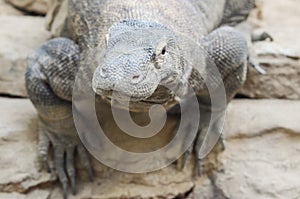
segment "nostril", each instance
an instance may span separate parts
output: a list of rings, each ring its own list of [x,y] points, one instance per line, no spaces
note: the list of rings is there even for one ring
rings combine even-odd
[[[138,83],[142,80],[142,76],[140,75],[135,75],[133,76],[132,77],[132,83]]]
[[[101,68],[100,73],[101,77],[106,77],[107,74],[107,70],[105,68]]]
[[[135,80],[140,78],[140,75],[135,75],[135,77],[134,75],[132,79]]]

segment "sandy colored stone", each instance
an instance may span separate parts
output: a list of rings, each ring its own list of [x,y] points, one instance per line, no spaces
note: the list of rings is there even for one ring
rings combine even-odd
[[[61,36],[66,37],[70,37],[67,35],[69,35],[68,31],[66,27],[66,22],[68,14],[68,0],[52,0],[50,5],[49,7],[49,11],[47,12],[46,19],[46,23],[47,31],[48,29],[51,33],[53,37],[57,37]]]
[[[271,132],[278,129],[285,129],[300,135],[300,101],[284,100],[235,100],[230,103],[227,111],[226,120],[224,131],[226,139],[235,139],[259,136],[260,135],[265,132]]]
[[[299,166],[300,160],[298,156],[300,149],[300,129],[299,114],[300,102],[285,100],[234,100],[228,108],[225,132],[227,143],[227,150],[217,157],[221,166],[214,172],[214,176],[208,178],[205,174],[200,178],[194,178],[193,158],[190,158],[188,165],[182,172],[177,171],[174,164],[160,171],[144,174],[128,174],[112,170],[94,161],[94,167],[96,171],[96,177],[94,183],[88,182],[84,171],[80,169],[80,175],[77,179],[78,194],[74,196],[69,195],[69,199],[82,199],[86,198],[101,199],[111,199],[126,198],[137,199],[143,198],[166,199],[185,196],[190,199],[231,198],[299,198],[298,186]],[[0,168],[0,198],[49,198],[53,199],[60,198],[62,193],[59,183],[52,185],[50,175],[45,172],[38,172],[37,165],[37,113],[28,99],[18,99],[0,98],[0,114],[5,116],[0,119],[0,155],[1,159]],[[38,190],[42,191],[40,196]]]
[[[284,130],[274,130],[274,131],[251,138],[230,140],[227,145],[227,149],[220,158],[223,164],[222,172],[215,173],[216,185],[223,193],[227,198],[234,199],[248,199],[259,198],[263,199],[300,198],[299,186],[300,182],[300,160],[299,156],[300,148],[300,138],[299,134],[294,134]]]
[[[19,16],[23,14],[23,13],[15,8],[11,5],[6,2],[4,1],[6,0],[0,0],[0,15],[15,15]]]
[[[205,182],[204,187],[202,183],[196,183],[193,193],[195,199],[201,198],[234,199],[251,199],[256,198],[260,199],[289,198],[300,198],[299,188],[300,180],[300,159],[299,155],[300,149],[300,117],[299,113],[300,109],[300,101],[278,100],[234,100],[228,108],[224,132],[226,140],[226,149],[219,157],[219,161],[222,166]]]
[[[49,38],[50,34],[44,30],[44,18],[40,17],[20,16],[14,16],[0,15],[0,21],[1,25],[0,34],[0,61],[1,65],[0,70],[0,93],[9,95],[18,96],[26,96],[25,81],[26,58],[29,53],[35,48],[36,48]]]
[[[37,144],[36,121],[36,115],[34,109],[28,100],[13,100],[0,98],[0,107],[1,105],[0,115],[2,115],[0,125],[0,155],[1,159],[0,168],[0,192],[16,192],[23,193],[32,188],[50,181],[50,175],[45,173],[38,172],[37,167]]]
[[[253,19],[258,15],[252,15],[251,22],[255,21],[257,26],[261,27],[254,31],[257,32],[267,31],[274,38],[274,42],[258,42],[253,45],[252,51],[256,60],[266,71],[268,75],[259,75],[256,71],[252,70],[249,71],[247,80],[243,89],[239,93],[247,97],[254,98],[269,98],[292,99],[300,99],[300,39],[299,35],[300,27],[300,23],[299,19],[300,15],[300,1],[288,0],[284,1],[280,0],[264,0],[261,9],[261,21]]]
[[[208,178],[207,178],[203,180],[198,180],[195,182],[195,186],[193,190],[189,196],[188,199],[210,199],[214,198],[214,192],[211,180]]]
[[[28,194],[11,193],[1,193],[0,191],[0,198],[7,199],[35,199],[33,198],[42,199],[48,199],[50,195],[49,191],[39,190],[35,190],[33,191]]]
[[[7,2],[11,4],[21,10],[23,10],[27,12],[30,12],[38,14],[46,14],[48,10],[48,6],[49,0],[4,0]]]

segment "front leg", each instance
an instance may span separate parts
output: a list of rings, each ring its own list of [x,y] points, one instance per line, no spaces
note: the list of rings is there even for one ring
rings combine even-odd
[[[202,87],[194,88],[197,92],[201,116],[199,134],[195,142],[194,147],[197,159],[197,166],[198,174],[201,175],[201,161],[204,154],[200,151],[206,151],[201,148],[207,146],[211,147],[214,146],[219,138],[221,138],[221,144],[223,149],[225,146],[222,137],[222,130],[224,118],[224,111],[227,105],[244,83],[246,78],[247,66],[248,49],[246,40],[242,34],[234,28],[228,27],[222,27],[212,32],[205,38],[204,42],[207,53],[207,67],[208,75],[213,77],[216,74],[209,72],[211,67],[217,67],[223,81],[222,82],[211,82],[212,87],[209,93],[206,86]],[[211,97],[218,96],[220,86],[224,86],[226,95],[225,96],[227,103],[219,105],[221,106],[212,108],[211,101]],[[214,110],[217,117],[211,122],[211,115]],[[192,149],[183,156],[186,161],[186,154],[190,153]],[[209,132],[208,131],[209,124],[211,124],[211,128]],[[211,80],[214,81],[214,78],[211,78]]]
[[[234,26],[246,20],[250,12],[255,6],[255,0],[226,0],[223,16],[223,19],[221,23],[223,25],[227,25]]]
[[[229,103],[237,92],[242,86],[246,79],[248,51],[247,42],[242,33],[235,29],[230,27],[222,27],[217,29],[208,35],[205,39],[205,45],[208,53],[209,59],[207,67],[210,67],[210,64],[214,64],[217,68],[223,81],[223,84],[225,89],[227,105]],[[200,148],[208,143],[203,143],[203,139],[205,136],[212,137],[212,139],[206,139],[213,141],[220,137],[222,148],[225,149],[224,140],[223,142],[222,132],[224,120],[224,114],[221,112],[227,107],[215,107],[212,109],[210,102],[210,96],[214,96],[218,94],[212,92],[209,97],[207,94],[199,95],[200,108],[202,106],[201,114],[203,115],[200,127],[201,129],[195,145],[195,151],[197,155],[198,163],[198,174],[200,174],[200,164],[203,154],[200,154]],[[211,113],[216,110],[219,111],[218,117],[213,121],[210,120]],[[209,133],[207,130],[210,122],[212,122],[212,127]],[[214,91],[218,93],[218,86],[217,84]],[[216,143],[209,143],[210,145]],[[214,75],[213,73],[208,75]]]
[[[79,55],[79,48],[74,42],[68,39],[59,38],[51,40],[34,51],[28,58],[28,62],[26,76],[26,86],[28,95],[38,112],[39,118],[39,150],[40,158],[48,169],[52,170],[53,164],[48,158],[49,149],[52,144],[54,158],[54,165],[60,181],[62,183],[65,199],[67,195],[68,179],[69,177],[74,195],[76,191],[75,186],[75,178],[74,155],[76,151],[87,169],[91,178],[92,173],[87,154],[78,137],[74,124],[72,113],[72,106],[71,101],[74,78],[78,67]]]

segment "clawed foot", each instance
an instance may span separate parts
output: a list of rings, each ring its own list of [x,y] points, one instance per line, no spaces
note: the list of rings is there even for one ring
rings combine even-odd
[[[191,147],[177,160],[176,165],[177,169],[181,171],[185,168],[187,161],[189,157],[193,150],[193,148],[196,148],[196,146],[194,147],[195,146]],[[202,173],[202,160],[201,158],[197,158],[195,162],[196,166],[197,176],[200,177],[201,177]],[[221,135],[219,139],[219,143],[222,151],[224,151],[226,148],[225,141],[222,134]]]
[[[189,150],[185,152],[180,159],[178,159],[176,163],[177,165],[177,169],[181,171],[185,168],[187,161],[191,153],[191,151]],[[197,159],[196,162],[197,175],[200,177],[202,173],[201,168],[202,159]]]
[[[263,41],[269,39],[271,41],[273,41],[274,40],[272,36],[266,32],[262,32],[264,33],[256,34],[252,34],[252,42],[256,42]],[[248,64],[252,67],[259,73],[262,75],[266,75],[267,73],[263,68],[256,63],[255,62],[249,54],[248,59]]]
[[[268,33],[266,32],[262,32],[264,33],[256,34],[252,34],[252,42],[255,42],[264,41],[268,39],[271,41],[274,41],[273,37]]]
[[[192,151],[192,147],[191,147],[185,152],[184,153],[176,162],[177,169],[181,171],[182,170],[185,168],[187,161]]]
[[[50,139],[48,135],[43,131],[39,131],[39,156],[41,163],[41,168],[43,167],[48,170],[51,174],[55,176],[57,175],[62,185],[63,191],[63,198],[66,199],[68,190],[68,182],[70,181],[72,193],[74,196],[77,192],[76,187],[76,174],[75,170],[74,161],[75,153],[77,153],[82,164],[88,172],[89,180],[92,181],[93,179],[93,172],[88,155],[86,150],[81,143],[75,144],[71,142],[68,144],[63,144],[64,137],[59,138],[59,141],[57,142],[52,139]],[[51,148],[53,152],[53,159],[49,154]]]
[[[219,139],[220,147],[221,145],[221,150],[224,151],[226,150],[226,146],[225,141],[223,134],[221,134]]]
[[[249,56],[248,59],[248,64],[255,69],[258,73],[262,75],[266,75],[267,73],[259,64],[255,63],[251,56]]]

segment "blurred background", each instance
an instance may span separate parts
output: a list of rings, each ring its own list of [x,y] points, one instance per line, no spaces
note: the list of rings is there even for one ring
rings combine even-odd
[[[257,6],[252,12],[248,22],[253,28],[255,33],[266,31],[274,38],[274,42],[268,41],[254,43],[250,48],[255,59],[266,71],[267,75],[261,75],[249,68],[247,81],[245,85],[228,108],[226,125],[224,131],[227,149],[223,152],[217,150],[207,157],[203,165],[204,173],[203,177],[195,177],[193,158],[190,158],[188,165],[183,171],[177,171],[174,164],[158,172],[138,175],[125,174],[105,167],[94,162],[97,177],[93,183],[89,183],[83,171],[79,173],[78,194],[68,198],[119,199],[144,199],[148,198],[171,199],[189,198],[202,199],[251,199],[255,198],[268,199],[278,198],[299,199],[300,195],[300,48],[300,0],[257,0]],[[51,177],[46,171],[39,172],[37,168],[37,114],[27,97],[24,82],[24,77],[26,66],[26,55],[47,40],[61,32],[66,10],[62,0],[0,0],[0,199],[48,199],[61,198],[61,190],[56,179]]]

